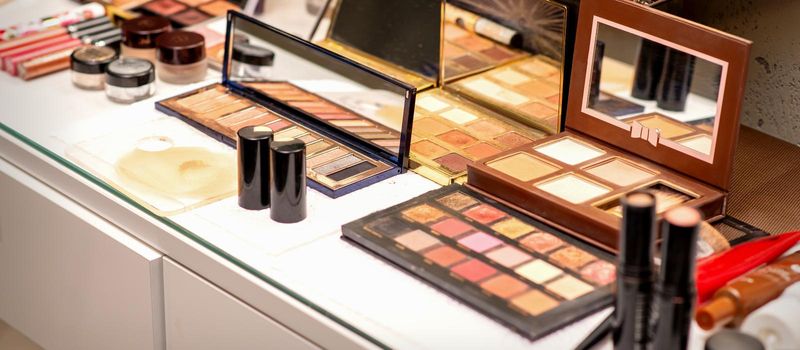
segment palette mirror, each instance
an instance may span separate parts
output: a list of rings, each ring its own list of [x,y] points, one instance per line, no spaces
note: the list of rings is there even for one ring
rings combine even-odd
[[[368,70],[317,46],[273,28],[267,28],[255,22],[237,16],[232,18],[229,42],[232,46],[226,59],[225,80],[271,103],[276,107],[328,131],[332,135],[348,134],[364,148],[374,154],[381,154],[402,166],[407,162],[408,148],[408,132],[412,113],[413,88],[402,83]],[[245,55],[265,50],[271,53],[271,70],[258,69],[247,62]]]
[[[630,130],[633,137],[641,137],[655,146],[669,147],[709,163],[713,161],[715,142],[718,130],[719,114],[725,82],[727,63],[719,59],[602,18],[597,18],[594,24],[587,82],[582,111],[624,129]]]
[[[326,25],[321,25],[312,35],[312,40],[320,45],[415,86],[422,89],[438,85],[440,61],[442,6],[442,0],[330,0],[324,13],[322,20]]]
[[[445,88],[465,96],[485,107],[518,120],[523,123],[551,133],[559,132],[564,77],[567,18],[567,7],[560,3],[544,0],[499,0],[490,2],[475,0],[452,0],[445,5],[442,64]]]

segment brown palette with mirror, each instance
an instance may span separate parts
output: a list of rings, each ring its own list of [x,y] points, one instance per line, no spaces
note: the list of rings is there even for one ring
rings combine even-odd
[[[568,10],[566,6],[552,0],[499,0],[496,7],[479,0],[440,1],[436,0],[332,0],[326,12],[331,23],[325,34],[317,35],[320,45],[379,70],[418,88],[411,151],[411,166],[414,171],[442,185],[465,181],[468,164],[557,132],[560,125],[565,59]],[[381,40],[373,40],[376,32],[385,33]]]
[[[750,42],[631,2],[616,0],[596,0],[581,2],[565,131],[480,161],[469,167],[468,186],[574,233],[610,251],[616,251],[620,223],[619,198],[631,190],[646,189],[656,193],[658,213],[679,204],[700,208],[708,221],[724,217],[733,154],[738,132],[740,107],[746,73]]]

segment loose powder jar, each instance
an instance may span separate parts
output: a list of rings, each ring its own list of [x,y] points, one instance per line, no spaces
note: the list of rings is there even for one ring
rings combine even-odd
[[[115,50],[109,47],[95,46],[82,46],[71,53],[71,79],[73,84],[80,88],[91,90],[102,90],[104,86],[106,68],[110,62],[116,59],[117,55]]]
[[[159,78],[165,82],[176,84],[186,84],[200,81],[205,78],[207,71],[207,63],[205,51],[205,41],[203,35],[193,32],[180,30],[176,30],[162,35],[156,39],[157,51],[157,61],[156,66]]]
[[[107,68],[106,79],[106,94],[110,100],[121,103],[130,103],[145,99],[151,96],[155,93],[155,73],[153,64],[146,60],[137,58],[123,58],[110,63]]]

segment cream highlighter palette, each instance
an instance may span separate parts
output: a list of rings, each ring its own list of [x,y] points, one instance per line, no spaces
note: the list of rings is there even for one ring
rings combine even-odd
[[[237,130],[247,126],[260,126],[271,129],[276,139],[300,139],[306,143],[307,173],[310,186],[334,198],[403,172],[407,167],[415,90],[411,87],[317,46],[266,25],[239,13],[229,13],[226,40],[226,59],[222,83],[212,84],[156,103],[157,109],[180,118],[226,144],[234,147]],[[233,69],[229,50],[232,46],[234,35],[239,40],[246,38],[248,43],[274,52],[274,75],[270,77],[254,77],[245,69]]]
[[[343,225],[343,238],[386,260],[532,340],[542,337],[611,303],[611,288],[616,276],[615,267],[611,256],[576,239],[463,186],[455,184],[425,194],[409,201]]]
[[[738,120],[749,42],[637,4],[619,0],[600,0],[581,3],[578,40],[575,51],[570,102],[566,122],[566,131],[492,156],[469,166],[467,186],[508,204],[610,251],[617,251],[621,215],[620,198],[631,191],[642,190],[652,192],[657,199],[656,210],[658,215],[675,206],[684,205],[699,208],[707,220],[714,221],[724,216],[734,146],[738,129]],[[590,96],[592,87],[601,73],[593,51],[598,40],[604,42],[606,55],[618,48],[639,46],[646,39],[649,43],[656,42],[689,58],[682,61],[695,67],[693,61],[706,60],[697,66],[719,74],[697,73],[691,90],[715,91],[717,111],[709,127],[706,118],[702,116],[703,128],[695,126],[694,120],[686,120],[693,115],[704,115],[705,107],[689,103],[681,113],[662,108],[621,119],[596,109]],[[673,62],[675,71],[690,72],[691,68]],[[680,77],[670,76],[662,84],[673,84]],[[717,42],[714,48],[702,47],[703,42]],[[644,28],[641,23],[653,24]]]

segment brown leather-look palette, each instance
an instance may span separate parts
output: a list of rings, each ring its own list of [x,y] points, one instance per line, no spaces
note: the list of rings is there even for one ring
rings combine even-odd
[[[746,74],[750,45],[749,41],[629,1],[617,0],[590,0],[581,2],[566,119],[564,132],[498,154],[469,166],[467,186],[572,233],[609,251],[616,252],[620,227],[619,197],[633,190],[647,189],[657,196],[657,214],[680,204],[700,209],[710,222],[724,217],[734,151],[738,135],[740,109]],[[611,111],[597,103],[599,96],[608,96],[624,102],[619,105],[640,105],[642,109]],[[652,91],[649,98],[641,96],[648,88]]]

